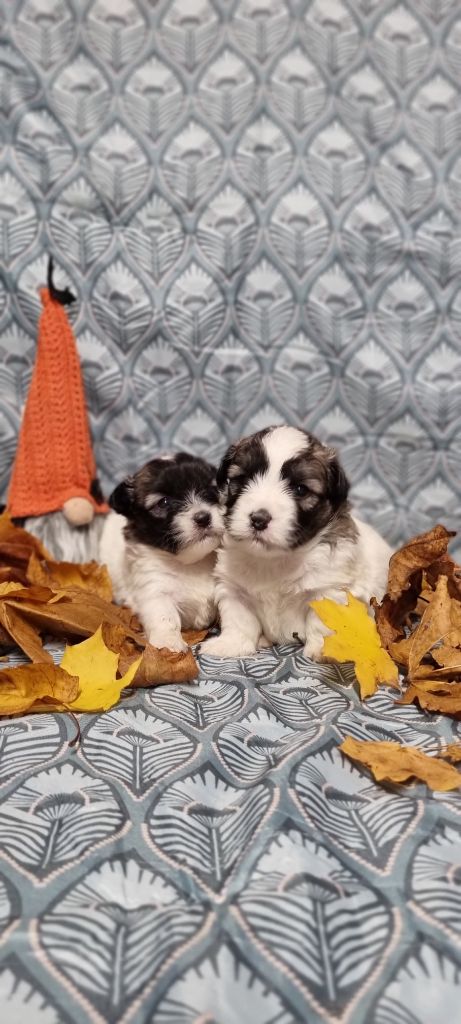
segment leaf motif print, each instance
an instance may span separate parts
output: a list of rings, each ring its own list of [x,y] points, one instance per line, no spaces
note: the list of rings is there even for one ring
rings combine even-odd
[[[225,315],[225,310],[222,293],[212,278],[195,263],[192,263],[176,280],[166,298],[165,309],[165,317],[167,324],[182,346],[196,355],[209,346],[222,325]]]
[[[419,816],[418,806],[412,798],[399,794],[390,794],[356,769],[348,766],[336,747],[314,754],[294,771],[293,782],[298,804],[310,822],[328,836],[339,849],[344,849],[361,863],[385,874],[390,870],[405,835],[414,830]]]
[[[223,943],[220,947],[191,967],[172,982],[163,998],[157,1003],[152,1020],[159,1024],[193,1024],[198,1021],[217,1022],[221,1024],[240,1024],[244,1020],[251,1020],[258,1024],[300,1024],[285,1005],[282,996],[247,964],[239,951],[234,951],[231,946]]]
[[[186,899],[175,886],[132,856],[105,860],[100,866],[91,870],[47,909],[39,921],[39,935],[42,948],[52,964],[82,992],[107,1021],[117,1023],[135,997],[160,971],[173,952],[177,953],[185,942],[201,928],[205,915],[203,904]]]
[[[67,0],[47,0],[45,12],[47,17],[40,18],[40,9],[34,0],[26,0],[20,11],[14,34],[20,49],[33,63],[37,63],[46,72],[58,62],[65,58],[75,38],[77,28],[74,14]]]
[[[12,1024],[16,1021],[29,1020],[35,1024],[70,1024],[70,1019],[62,1014],[61,1010],[52,1004],[47,995],[31,981],[21,968],[21,973],[17,975],[9,965],[0,970],[0,1003],[4,1017],[5,1024]]]
[[[413,907],[423,918],[437,924],[445,933],[459,941],[461,934],[461,830],[457,827],[443,824],[439,824],[431,835],[421,843],[414,857],[411,868],[411,889],[414,899]]]
[[[266,784],[255,785],[250,791],[246,792],[229,785],[211,766],[204,765],[198,772],[181,779],[167,787],[151,808],[147,816],[148,834],[153,845],[174,865],[189,871],[213,891],[222,890],[244,848],[246,851],[266,817],[271,804],[271,791]]]
[[[2,876],[0,876],[0,939],[4,939],[6,935],[6,931],[13,922],[19,920],[21,912],[21,905],[18,893],[13,887],[11,882]]]
[[[355,1000],[384,954],[392,936],[392,914],[385,901],[356,875],[351,872],[321,844],[305,837],[294,829],[271,841],[266,851],[257,862],[247,889],[238,899],[238,906],[251,931],[268,954],[291,970],[326,1012],[336,1019],[346,1011],[349,1003]]]
[[[206,117],[221,128],[224,132],[229,133],[244,120],[251,109],[256,93],[256,82],[247,64],[242,60],[230,49],[225,49],[206,69],[200,81],[197,92],[198,99],[206,113]]]
[[[221,172],[223,166],[224,156],[216,140],[204,126],[197,121],[191,119],[183,130],[175,136],[165,153],[163,168],[163,175],[172,196],[179,196],[187,209],[191,211],[203,201],[209,194]]]
[[[102,330],[126,350],[144,335],[151,322],[151,311],[149,297],[142,283],[121,260],[110,265],[95,281],[92,297],[94,315]]]
[[[236,167],[244,184],[254,193],[255,192],[262,202],[266,202],[270,196],[282,183],[290,172],[294,159],[294,155],[289,140],[276,123],[267,117],[263,115],[248,127],[239,141],[235,156]]]
[[[121,708],[94,718],[82,741],[82,752],[88,763],[98,774],[111,776],[124,782],[135,796],[141,796],[158,780],[179,766],[187,764],[195,749],[192,740],[177,728],[139,709],[125,709]]]
[[[155,57],[151,57],[148,61],[137,67],[126,83],[122,103],[128,119],[134,124],[142,134],[146,134],[154,140],[158,139],[179,115],[184,102],[184,96],[180,81],[169,66],[160,61]]]
[[[228,185],[215,196],[202,214],[197,226],[197,242],[211,264],[220,269],[228,279],[240,269],[254,248],[257,234],[255,219],[249,204],[239,191]]]
[[[202,730],[238,715],[244,706],[245,698],[242,688],[238,685],[211,678],[200,678],[197,682],[186,686],[169,687],[167,693],[163,688],[146,694],[146,703],[154,711],[159,711],[180,725],[183,721],[197,729]]]
[[[244,783],[253,783],[271,774],[278,765],[294,752],[307,749],[309,742],[318,734],[319,726],[314,722],[305,725],[301,733],[293,730],[274,715],[261,707],[257,707],[245,717],[222,727],[216,737],[215,742],[222,762],[235,778]]]
[[[99,197],[89,182],[82,175],[60,193],[51,210],[49,229],[53,239],[65,258],[69,258],[84,272],[107,250],[111,240],[111,231],[107,218],[107,213]]]
[[[108,83],[98,67],[84,53],[80,53],[62,69],[54,79],[50,98],[51,104],[59,118],[80,137],[92,132],[105,117],[110,107],[110,91]]]
[[[149,171],[146,156],[136,139],[124,126],[121,122],[115,121],[102,135],[98,135],[91,148],[88,158],[88,165],[94,185],[107,202],[111,204],[115,212],[119,214],[139,196],[146,182]]]
[[[373,1024],[433,1024],[439,1007],[443,1006],[447,1021],[456,1021],[459,1009],[459,987],[461,983],[461,972],[457,964],[449,957],[442,954],[428,942],[419,943],[418,951],[410,954],[404,964],[398,968],[372,1012]]]
[[[238,4],[234,21],[234,32],[240,47],[254,59],[263,63],[270,57],[276,54],[287,34],[290,26],[290,18],[286,0],[266,0],[264,7],[259,6],[258,0],[245,0]]]
[[[184,232],[178,217],[168,202],[154,192],[144,205],[136,211],[125,230],[125,243],[129,253],[145,272],[153,276],[156,281],[161,279],[179,258],[185,243]]]
[[[193,18],[191,12],[190,0],[171,0],[166,9],[160,28],[160,38],[166,49],[173,59],[181,66],[185,66],[188,72],[192,72],[200,64],[205,61],[207,56],[217,43],[221,32],[220,23],[210,0],[202,0],[193,6]]]
[[[242,328],[254,345],[266,349],[280,338],[292,320],[294,309],[293,295],[288,282],[268,261],[262,260],[248,275],[238,295],[236,306],[237,317]]]
[[[142,13],[134,0],[117,0],[117,12],[115,18],[112,0],[100,0],[91,6],[84,21],[84,27],[90,47],[98,56],[102,62],[107,62],[117,72],[135,57],[145,42],[146,24]]]
[[[0,205],[0,253],[4,262],[8,265],[19,255],[30,247],[37,233],[38,225],[36,214],[30,198],[15,177],[8,172],[6,172],[0,176],[0,195],[8,199]]]
[[[141,410],[148,408],[150,415],[154,412],[162,423],[168,422],[177,411],[184,406],[190,393],[192,386],[187,364],[180,354],[172,349],[171,345],[167,343],[159,336],[157,340],[142,346],[133,368],[132,377],[132,386],[137,400],[137,408]]]
[[[280,682],[263,685],[260,690],[261,694],[282,720],[288,722],[292,728],[305,729],[311,722],[320,724],[327,719],[332,721],[349,707],[349,701],[346,695],[336,692],[327,682],[323,682],[312,676],[299,679],[294,676],[287,676]]]
[[[125,821],[124,812],[108,784],[93,778],[68,763],[31,776],[14,790],[0,806],[0,843],[2,855],[12,861],[18,868],[40,880],[45,880],[52,873],[85,856],[88,851],[120,831]]]
[[[56,757],[62,748],[64,733],[62,723],[57,715],[46,715],[22,717],[0,722],[0,784],[18,776],[35,767],[42,767],[48,761]]]

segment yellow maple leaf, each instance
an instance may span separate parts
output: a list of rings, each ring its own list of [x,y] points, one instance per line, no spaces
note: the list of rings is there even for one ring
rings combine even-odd
[[[339,748],[346,756],[368,767],[377,781],[387,781],[400,784],[416,778],[425,782],[428,787],[435,791],[449,791],[461,787],[461,774],[452,764],[448,764],[440,758],[429,756],[414,748],[404,746],[394,741],[357,741],[348,735]]]
[[[394,685],[398,684],[398,669],[387,652],[382,648],[375,622],[368,613],[366,605],[348,592],[346,606],[326,598],[310,602],[310,607],[314,610],[325,626],[334,631],[334,635],[325,636],[323,650],[324,655],[340,662],[353,662],[362,698],[370,696],[375,692],[379,683]]]
[[[136,659],[121,679],[116,678],[119,659],[119,654],[110,650],[103,641],[101,626],[92,636],[77,645],[66,647],[60,666],[71,675],[79,678],[79,693],[76,699],[68,703],[67,707],[74,712],[98,711],[107,710],[117,703],[123,689],[130,685],[142,658]]]

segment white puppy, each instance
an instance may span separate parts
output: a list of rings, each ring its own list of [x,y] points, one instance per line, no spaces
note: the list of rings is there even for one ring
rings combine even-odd
[[[225,657],[249,656],[264,644],[290,641],[296,636],[303,642],[305,656],[317,659],[321,654],[324,636],[327,632],[308,602],[325,596],[344,603],[347,590],[367,604],[372,596],[381,597],[385,590],[391,548],[374,530],[351,515],[347,499],[349,484],[334,452],[308,433],[288,426],[267,428],[229,447],[218,472],[217,483],[224,495],[226,530],[224,545],[218,554],[216,573],[221,635],[202,644],[201,653]]]
[[[216,557],[215,553],[223,534],[222,514],[219,504],[214,468],[202,459],[183,453],[156,458],[116,487],[109,501],[114,510],[106,519],[100,543],[100,560],[106,564],[112,580],[115,600],[131,607],[141,620],[149,642],[158,648],[166,647],[173,651],[188,650],[181,636],[181,628],[201,629],[210,626],[216,617],[215,584],[213,573]]]

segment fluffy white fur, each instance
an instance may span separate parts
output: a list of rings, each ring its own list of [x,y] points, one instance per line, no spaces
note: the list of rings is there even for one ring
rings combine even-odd
[[[229,513],[223,547],[218,553],[216,572],[218,604],[221,622],[221,635],[205,642],[200,649],[203,654],[225,657],[250,656],[267,643],[291,641],[295,633],[303,643],[305,656],[316,659],[320,656],[324,637],[328,632],[308,604],[310,600],[328,597],[344,603],[347,590],[367,603],[373,595],[380,599],[386,587],[390,547],[371,527],[353,517],[342,536],[339,525],[331,543],[324,543],[326,530],[322,530],[307,542],[297,547],[291,545],[296,514],[296,502],[281,474],[283,463],[306,451],[306,434],[291,427],[281,427],[274,430],[263,439],[269,468],[248,482]],[[251,527],[250,515],[260,509],[268,510],[272,518],[268,526],[259,537]],[[306,502],[315,501],[315,496],[307,495]],[[228,478],[232,480],[233,469],[231,465]]]
[[[107,565],[113,585],[114,597],[117,602],[129,605],[141,620],[150,643],[156,647],[166,647],[173,651],[184,651],[188,648],[181,636],[181,629],[210,627],[217,615],[214,573],[217,538],[208,538],[200,542],[192,543],[176,555],[125,538],[123,530],[128,520],[123,516],[111,511],[106,520],[100,544],[100,560]],[[219,512],[213,508],[213,526],[217,531],[221,528]],[[190,515],[184,517],[180,525],[183,538],[189,527]]]

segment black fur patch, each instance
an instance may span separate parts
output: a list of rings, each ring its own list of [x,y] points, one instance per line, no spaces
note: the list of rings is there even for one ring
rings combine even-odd
[[[282,467],[281,476],[290,488],[297,505],[297,522],[291,540],[290,547],[294,548],[306,543],[327,527],[340,524],[341,536],[345,536],[346,518],[354,527],[350,519],[348,501],[349,483],[336,455],[311,435],[306,435],[308,446],[305,452],[285,462]]]
[[[109,503],[114,510],[129,519],[125,531],[127,538],[176,554],[181,546],[175,527],[175,516],[187,507],[188,497],[192,491],[203,501],[210,505],[218,504],[219,500],[215,468],[204,460],[186,453],[178,453],[167,460],[158,458],[152,460],[130,477],[117,486],[110,497]],[[165,500],[161,507],[147,508],[146,504],[152,494],[161,495]]]
[[[268,467],[268,461],[266,452],[262,442],[271,428],[267,428],[230,446],[223,459],[217,473],[217,483],[220,490],[224,491],[227,511],[231,510],[241,492],[247,483],[256,476],[267,471]]]

